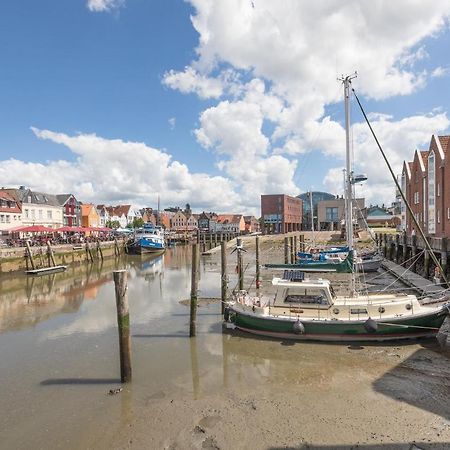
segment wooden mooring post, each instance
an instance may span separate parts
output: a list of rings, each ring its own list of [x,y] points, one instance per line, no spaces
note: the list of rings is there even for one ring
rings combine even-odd
[[[50,265],[54,267],[56,266],[55,258],[54,257],[53,250],[51,247],[50,241],[47,241],[47,246],[48,262],[50,267]]]
[[[32,269],[34,270],[36,269],[31,248],[29,242],[30,241],[26,241],[27,255],[31,265]]]
[[[411,254],[412,260],[411,269],[413,272],[417,272],[417,236],[412,236],[412,240],[411,238],[412,243],[412,247],[411,251],[412,255]]]
[[[238,278],[238,282],[239,290],[243,290],[244,288],[244,278],[243,267],[242,246],[242,242],[241,238],[237,237],[236,239],[237,255],[237,264]]]
[[[97,257],[101,256],[100,257],[100,259],[103,261],[104,260],[103,253],[99,240],[97,240],[97,249],[96,247],[97,251]]]
[[[294,264],[296,261],[297,254],[298,248],[298,242],[297,235],[294,235],[293,239],[294,255]]]
[[[190,307],[190,325],[189,336],[192,337],[196,336],[196,322],[197,310],[198,290],[199,258],[198,245],[193,243],[192,250],[192,261],[191,284]]]
[[[287,264],[289,263],[289,239],[290,238],[286,237],[284,239],[284,263]]]
[[[124,270],[113,271],[113,276],[115,287],[117,314],[119,341],[120,363],[121,382],[124,383],[130,382],[132,378],[131,353],[130,321],[129,314],[129,310],[127,290],[127,272]]]
[[[444,275],[447,276],[447,268],[448,264],[447,257],[447,252],[448,242],[446,237],[442,238],[441,249],[441,264]]]
[[[92,263],[94,260],[93,256],[92,251],[88,242],[87,241],[85,245],[86,249],[86,259],[91,261]]]
[[[227,263],[226,246],[226,242],[222,240],[221,245],[221,313],[223,314],[224,312],[226,299],[227,289]]]
[[[256,266],[255,280],[256,288],[258,291],[261,285],[260,274],[260,245],[259,236],[256,236],[255,241],[255,248]]]

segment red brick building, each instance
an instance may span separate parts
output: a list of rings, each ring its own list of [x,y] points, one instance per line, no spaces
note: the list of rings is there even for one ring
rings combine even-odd
[[[261,195],[261,215],[264,229],[262,231],[265,233],[283,233],[300,230],[302,221],[302,207],[303,203],[301,199],[283,194],[276,194],[274,195]]]
[[[415,151],[412,163],[404,161],[402,173],[402,188],[410,205],[416,219],[427,236],[434,237],[450,237],[450,136],[437,136],[433,134],[428,151]],[[402,203],[402,227],[408,235],[417,234],[413,220],[407,211],[406,206]]]

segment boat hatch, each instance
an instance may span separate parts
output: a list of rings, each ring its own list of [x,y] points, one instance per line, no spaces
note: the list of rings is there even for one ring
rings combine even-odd
[[[285,270],[283,274],[283,280],[295,282],[301,282],[303,281],[305,277],[305,273],[299,270]]]

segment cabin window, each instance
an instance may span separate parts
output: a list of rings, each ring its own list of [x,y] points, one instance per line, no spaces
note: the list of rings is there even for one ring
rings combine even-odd
[[[311,307],[324,306],[322,305],[328,306],[329,302],[326,293],[325,289],[315,288],[307,288],[301,289],[295,288],[297,289],[288,289],[285,294],[284,302],[290,304],[301,305],[304,307]]]
[[[351,314],[366,314],[368,313],[366,308],[351,308],[350,311]]]

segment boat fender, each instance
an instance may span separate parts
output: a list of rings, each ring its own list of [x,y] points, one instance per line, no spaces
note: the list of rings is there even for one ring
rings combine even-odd
[[[367,332],[370,333],[374,333],[377,331],[378,327],[378,323],[369,317],[367,321],[364,323],[364,327]]]
[[[303,324],[300,320],[297,320],[293,325],[293,332],[296,334],[304,334],[305,332],[305,328]]]
[[[228,322],[230,319],[230,311],[228,307],[226,307],[225,306],[223,315],[224,317],[224,321]]]

